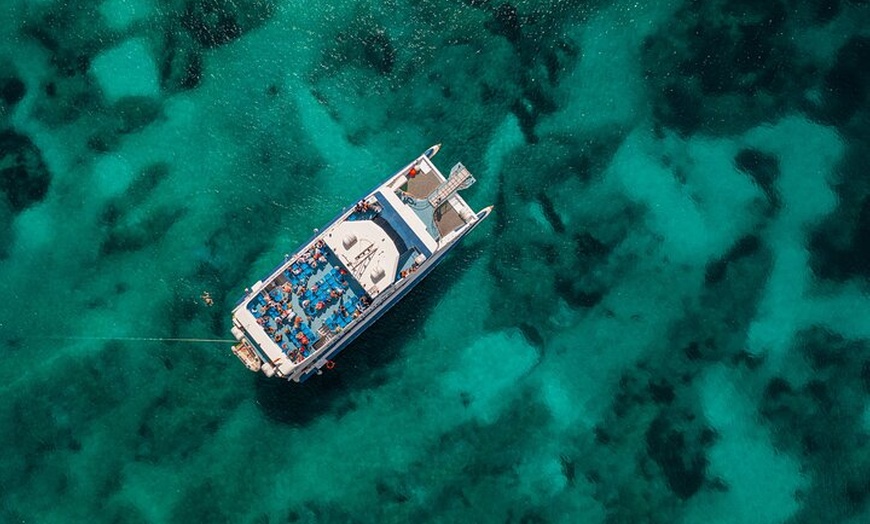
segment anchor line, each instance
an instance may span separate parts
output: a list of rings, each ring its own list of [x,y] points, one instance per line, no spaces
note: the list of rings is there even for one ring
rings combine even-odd
[[[54,337],[37,337],[39,338],[53,340],[80,340],[84,341],[88,340],[97,341],[126,341],[165,342],[178,342],[201,343],[234,343],[238,341],[231,339],[188,338],[152,337],[109,337],[87,336],[56,336]]]

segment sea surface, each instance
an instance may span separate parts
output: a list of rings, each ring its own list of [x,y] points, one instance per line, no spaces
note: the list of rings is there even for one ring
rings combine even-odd
[[[0,33],[0,523],[79,523],[867,523],[870,519],[870,5],[866,0],[589,0],[583,1],[391,0],[360,2],[281,0],[5,0]],[[445,145],[435,160],[444,171],[461,160],[479,181],[463,195],[477,209],[494,203],[495,213],[420,286],[336,359],[336,368],[301,385],[251,374],[230,351],[230,311],[245,289],[363,192],[439,141]]]

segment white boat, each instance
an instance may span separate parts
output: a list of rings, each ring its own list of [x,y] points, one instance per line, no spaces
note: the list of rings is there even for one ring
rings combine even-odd
[[[238,341],[232,350],[250,370],[302,383],[325,366],[332,368],[333,358],[423,279],[459,241],[492,212],[492,206],[475,212],[457,192],[475,183],[472,174],[459,162],[452,168],[449,177],[444,177],[432,161],[441,144],[432,147],[372,190],[349,209],[342,212],[265,277],[251,286],[232,312],[233,334]]]

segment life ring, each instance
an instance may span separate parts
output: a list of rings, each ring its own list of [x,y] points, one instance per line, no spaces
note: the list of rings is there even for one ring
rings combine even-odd
[[[328,360],[327,360],[325,365],[328,370],[332,370],[335,366],[335,365],[334,361]]]

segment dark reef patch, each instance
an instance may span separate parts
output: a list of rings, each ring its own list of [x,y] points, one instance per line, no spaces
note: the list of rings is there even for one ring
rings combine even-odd
[[[870,358],[870,344],[865,340],[849,340],[820,326],[800,332],[796,338],[797,350],[813,372],[803,383],[776,376],[768,382],[761,400],[760,413],[773,428],[771,432],[776,445],[797,455],[812,474],[813,487],[804,497],[800,511],[794,518],[798,521],[846,521],[866,512],[870,498],[870,463],[866,459],[865,403],[867,394],[863,369]]]
[[[675,18],[680,23],[667,25],[643,43],[643,61],[648,64],[646,77],[654,103],[653,109],[657,124],[675,130],[684,135],[697,132],[717,134],[730,134],[744,130],[760,122],[769,121],[800,105],[805,88],[811,84],[814,77],[798,60],[799,56],[790,37],[789,10],[781,0],[761,3],[737,2],[688,2],[676,13]]]
[[[333,69],[349,64],[368,69],[380,76],[390,76],[395,70],[397,59],[397,50],[385,26],[377,21],[374,16],[367,14],[360,14],[354,18],[348,26],[336,34],[333,47],[327,50],[324,59],[325,67]]]
[[[780,208],[780,198],[775,186],[776,181],[780,173],[779,161],[777,157],[770,155],[758,150],[749,148],[746,148],[739,151],[735,158],[735,165],[741,171],[749,175],[765,194],[769,203],[774,210]]]
[[[704,482],[708,462],[703,450],[711,444],[714,433],[708,428],[699,429],[693,424],[685,424],[692,421],[692,416],[684,416],[684,422],[676,422],[669,416],[662,414],[653,420],[646,433],[647,450],[651,458],[659,465],[671,490],[681,499],[688,499],[698,492]]]
[[[362,55],[365,62],[381,75],[389,75],[393,70],[396,59],[396,51],[394,46],[385,29],[379,27],[378,29],[366,32],[361,38],[362,48]]]
[[[729,265],[746,257],[749,257],[757,253],[761,246],[761,242],[757,235],[751,234],[740,238],[735,245],[731,247],[727,253],[720,258],[707,264],[705,274],[705,283],[709,285],[721,282],[726,276]]]
[[[237,2],[230,0],[191,0],[186,3],[181,19],[181,24],[189,33],[197,43],[205,48],[215,48],[229,43],[241,37],[248,32],[261,26],[271,17],[275,9],[274,3],[270,0],[256,0],[249,2]]]
[[[28,137],[9,130],[1,130],[0,135],[0,189],[13,212],[18,212],[44,199],[48,191],[51,180],[51,176],[39,150],[36,146]]]
[[[190,41],[189,35],[170,30],[164,32],[163,55],[160,64],[160,84],[162,89],[169,92],[194,89],[201,83],[203,72],[203,51],[201,47]]]
[[[812,234],[810,244],[811,266],[816,276],[836,280],[843,280],[856,276],[870,276],[870,196],[865,196],[862,201],[858,210],[852,213],[846,212],[841,216],[834,217],[821,226]],[[853,221],[848,221],[850,214],[856,214]]]
[[[501,297],[493,304],[492,327],[517,324],[511,321],[522,310],[525,322],[536,327],[537,336],[546,341],[549,337],[552,309],[540,305],[563,303],[579,311],[598,306],[607,294],[612,276],[607,270],[612,250],[628,234],[630,225],[640,211],[630,202],[617,201],[611,207],[610,216],[578,219],[571,211],[576,193],[598,178],[610,161],[619,142],[609,136],[581,138],[549,135],[541,144],[523,146],[505,162],[505,168],[516,175],[505,185],[501,185],[498,193],[495,234],[500,238],[494,247],[495,255],[490,259],[488,269],[499,284]],[[531,216],[529,202],[537,202],[540,206],[537,219]],[[536,274],[538,279],[533,284],[515,275]]]
[[[131,220],[121,221],[110,228],[106,237],[101,244],[100,253],[105,256],[123,254],[138,251],[152,244],[159,242],[161,238],[177,220],[187,213],[186,209],[157,208],[150,211],[147,215]]]
[[[826,123],[837,125],[842,125],[848,122],[859,110],[866,107],[870,85],[870,36],[854,36],[838,51],[836,60],[832,68],[826,74],[824,78],[824,103],[819,118]]]
[[[124,134],[133,133],[139,131],[156,120],[162,113],[162,103],[149,97],[124,97],[116,102],[113,108],[120,122],[117,128],[118,132]]]
[[[0,97],[7,106],[13,106],[22,100],[26,93],[26,87],[23,81],[15,76],[10,78],[0,78]]]
[[[523,6],[531,12],[521,13],[518,7],[507,1],[489,9],[491,17],[485,24],[486,29],[494,35],[505,38],[513,48],[521,67],[518,71],[517,87],[520,94],[509,103],[510,110],[517,118],[528,144],[536,144],[539,139],[535,131],[538,120],[543,116],[555,112],[557,105],[551,89],[559,83],[564,71],[577,63],[581,48],[564,32],[564,27],[575,13],[561,5],[552,9],[538,9],[533,6]]]

